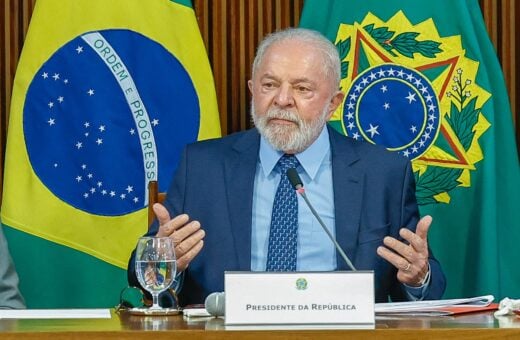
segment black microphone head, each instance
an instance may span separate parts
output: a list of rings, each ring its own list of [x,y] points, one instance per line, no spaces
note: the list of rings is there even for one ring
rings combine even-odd
[[[301,179],[295,168],[289,168],[287,171],[287,175],[290,182],[294,189],[297,190],[303,187],[303,184]]]
[[[216,292],[209,294],[205,300],[205,308],[208,313],[213,316],[224,316],[225,314],[225,293],[223,292]]]

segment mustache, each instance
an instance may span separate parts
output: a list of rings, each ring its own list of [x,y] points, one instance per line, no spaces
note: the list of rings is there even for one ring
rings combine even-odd
[[[300,118],[294,113],[290,111],[277,109],[269,109],[266,114],[265,117],[268,121],[274,119],[281,119],[293,122],[297,124],[299,126],[301,122]]]

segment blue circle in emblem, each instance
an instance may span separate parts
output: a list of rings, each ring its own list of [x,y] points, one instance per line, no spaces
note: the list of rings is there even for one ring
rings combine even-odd
[[[198,97],[190,77],[180,62],[163,46],[139,33],[128,30],[119,29],[92,32],[76,37],[57,50],[41,67],[30,84],[26,97],[23,114],[23,126],[26,145],[31,165],[42,183],[58,198],[76,208],[97,215],[117,216],[136,211],[146,206],[146,186],[149,179],[157,177],[163,191],[168,186],[184,145],[197,139],[200,122],[200,110]],[[88,41],[87,36],[96,37]]]
[[[345,99],[343,115],[343,123],[346,134],[355,139],[363,139],[371,143],[385,146],[389,150],[398,152],[411,159],[416,159],[426,152],[437,136],[440,126],[440,118],[439,103],[436,93],[428,79],[418,71],[401,65],[391,64],[384,64],[364,70],[353,82]]]

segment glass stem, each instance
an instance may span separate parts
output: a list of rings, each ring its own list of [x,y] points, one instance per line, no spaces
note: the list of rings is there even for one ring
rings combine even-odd
[[[161,309],[160,305],[159,307],[158,299],[158,295],[160,294],[156,293],[152,293],[153,304],[152,305],[151,309]]]

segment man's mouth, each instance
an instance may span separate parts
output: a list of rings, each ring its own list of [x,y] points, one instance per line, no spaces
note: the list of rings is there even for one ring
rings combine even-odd
[[[274,118],[269,118],[268,123],[271,123],[281,125],[298,125],[298,122],[293,120],[281,118],[272,117]]]

